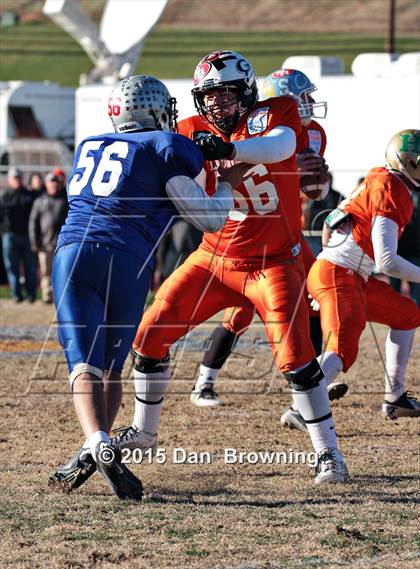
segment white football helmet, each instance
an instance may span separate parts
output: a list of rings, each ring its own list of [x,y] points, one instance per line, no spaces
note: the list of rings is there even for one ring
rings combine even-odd
[[[220,130],[230,134],[235,129],[240,117],[254,106],[258,98],[258,91],[255,73],[247,59],[237,52],[231,51],[218,51],[207,55],[199,62],[194,72],[192,93],[197,111],[204,119],[213,124]],[[235,94],[237,106],[236,111],[228,117],[222,117],[215,115],[211,106],[204,104],[204,94],[215,89],[224,89],[228,94],[229,90]]]
[[[108,102],[108,114],[112,122],[115,131],[120,133],[147,130],[175,131],[177,114],[176,105],[176,99],[172,97],[164,84],[156,78],[149,76],[138,75],[125,78],[113,89]]]
[[[304,126],[308,126],[313,118],[325,118],[327,113],[327,102],[315,102],[311,95],[317,88],[304,73],[298,70],[290,69],[280,69],[267,76],[263,83],[262,89],[262,93],[265,98],[285,96],[291,96],[297,100],[298,104],[298,112]]]

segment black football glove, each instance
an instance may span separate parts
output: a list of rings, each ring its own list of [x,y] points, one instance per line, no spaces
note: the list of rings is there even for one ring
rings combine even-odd
[[[194,141],[201,150],[204,160],[212,160],[229,159],[233,158],[235,151],[234,145],[229,142],[224,142],[222,138],[220,137],[205,131],[196,131],[194,134]]]

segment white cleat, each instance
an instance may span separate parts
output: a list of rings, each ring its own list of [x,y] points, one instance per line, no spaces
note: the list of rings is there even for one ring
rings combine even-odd
[[[398,400],[394,402],[390,402],[385,400],[382,406],[382,411],[385,418],[389,420],[393,420],[397,419],[401,417],[420,417],[420,402],[414,397],[407,392],[404,392]]]
[[[199,407],[211,407],[223,405],[222,400],[218,398],[217,394],[214,390],[213,384],[207,383],[197,388],[194,386],[190,396],[191,403]]]
[[[125,449],[140,449],[145,451],[150,449],[155,450],[157,445],[157,434],[154,435],[145,431],[138,430],[135,426],[130,426],[128,427],[123,427],[118,429],[114,429],[113,432],[118,433],[111,439],[110,443],[116,448],[120,450]]]
[[[317,474],[315,478],[315,484],[341,483],[346,482],[350,476],[349,475],[347,467],[343,457],[337,448],[327,448],[320,452],[318,457]]]
[[[288,427],[292,429],[298,429],[304,432],[307,432],[306,424],[302,416],[299,411],[294,409],[290,407],[281,415],[280,421],[283,426]]]
[[[348,390],[348,386],[346,383],[342,382],[336,382],[329,385],[328,386],[328,393],[329,399],[330,401],[337,400],[341,398],[346,394]]]

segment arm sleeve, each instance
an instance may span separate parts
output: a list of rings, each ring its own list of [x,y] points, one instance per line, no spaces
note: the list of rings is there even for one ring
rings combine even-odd
[[[296,136],[294,130],[289,127],[279,125],[270,130],[266,135],[250,138],[244,140],[233,142],[236,151],[235,160],[245,162],[252,164],[267,164],[279,162],[287,159],[295,152],[296,146]]]
[[[203,162],[201,152],[193,142],[183,136],[175,135],[172,145],[167,147],[161,156],[163,160],[160,165],[166,192],[172,203],[185,220],[189,222],[201,231],[210,233],[218,231],[226,221],[229,211],[233,206],[232,189],[229,183],[221,182],[217,184],[215,193],[210,197],[206,192],[206,173],[203,167]]]
[[[414,283],[420,283],[420,268],[397,254],[398,242],[398,225],[391,219],[386,217],[378,216],[373,218],[372,223],[372,233],[371,233],[375,262],[379,270],[387,275],[407,280]]]
[[[217,185],[216,191],[210,198],[197,180],[186,176],[178,175],[168,180],[166,187],[166,191],[172,202],[184,219],[192,224],[201,231],[212,233],[218,231],[226,222],[229,211],[233,206],[232,189],[229,183],[220,181]]]

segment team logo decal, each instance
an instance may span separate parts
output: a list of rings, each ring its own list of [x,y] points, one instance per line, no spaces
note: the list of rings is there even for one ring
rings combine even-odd
[[[108,113],[109,117],[115,116],[119,116],[121,111],[121,98],[119,97],[110,97],[108,101]]]
[[[238,71],[243,74],[247,74],[249,72],[250,68],[250,64],[244,59],[239,59],[236,65]]]
[[[289,75],[293,73],[293,70],[285,69],[281,69],[272,73],[271,75],[273,78],[277,78]]]
[[[400,152],[420,152],[420,137],[413,134],[400,134],[401,142]]]
[[[263,107],[258,109],[251,113],[247,120],[247,126],[249,134],[251,135],[260,133],[266,130],[267,126],[268,118],[269,107]]]
[[[232,57],[232,53],[233,52],[221,50],[223,51],[217,51],[210,54],[205,58],[208,61],[212,61],[218,59],[231,59]]]
[[[319,154],[321,147],[322,142],[321,135],[320,131],[316,130],[312,130],[310,129],[307,131],[308,135],[309,146],[314,152]]]
[[[202,81],[207,75],[211,69],[211,64],[205,61],[198,65],[195,71],[194,77],[193,80],[194,85],[196,85]]]

